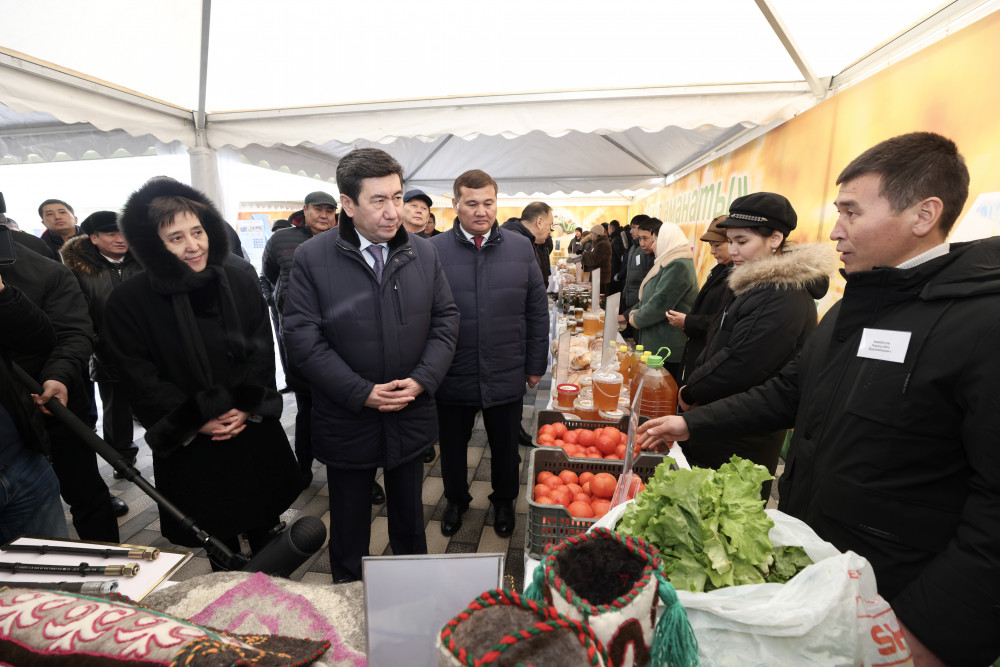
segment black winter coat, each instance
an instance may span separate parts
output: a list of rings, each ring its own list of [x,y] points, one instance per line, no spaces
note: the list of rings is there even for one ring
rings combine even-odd
[[[510,403],[521,399],[526,392],[525,375],[541,376],[545,374],[548,351],[548,300],[531,242],[520,235],[502,229],[495,222],[480,251],[464,236],[457,219],[452,229],[430,240],[436,247],[462,317],[454,360],[437,394],[437,400],[443,404],[489,407]]]
[[[728,285],[728,278],[733,266],[731,262],[727,265],[716,264],[711,270],[700,290],[689,313],[685,317],[684,332],[688,340],[684,351],[682,377],[677,380],[682,385],[684,380],[690,377],[698,359],[705,347],[709,331],[733,296],[732,291]]]
[[[551,274],[551,269],[549,256],[553,247],[553,243],[550,235],[544,244],[537,244],[533,233],[526,228],[521,220],[517,218],[510,218],[501,225],[501,229],[508,230],[526,237],[531,243],[543,278],[543,282],[547,287],[549,277]]]
[[[432,241],[408,234],[402,226],[388,243],[388,256],[380,283],[360,252],[360,238],[351,218],[342,212],[339,226],[303,243],[296,252],[284,306],[283,331],[289,363],[313,386],[313,455],[323,463],[344,469],[394,468],[418,457],[437,440],[438,428],[434,395],[452,361],[460,317]],[[425,389],[414,401],[398,412],[382,412],[364,405],[375,385],[410,377]]]
[[[746,390],[771,378],[796,355],[817,324],[816,300],[827,292],[830,276],[836,268],[836,254],[830,246],[817,244],[794,246],[783,254],[738,266],[730,273],[728,284],[735,294],[711,332],[706,347],[680,394],[687,403],[704,405]],[[744,435],[722,439],[697,437],[690,438],[683,449],[693,464],[716,468],[735,454],[765,466],[773,475],[785,433],[781,430],[761,435]]]
[[[844,298],[828,312],[795,361],[763,386],[689,413],[685,418],[693,433],[713,435],[725,432],[795,427],[789,458],[780,481],[780,509],[801,519],[842,551],[853,550],[872,562],[880,591],[910,630],[948,665],[986,665],[1000,654],[1000,458],[1000,399],[996,388],[1000,360],[1000,237],[978,241],[952,244],[950,253],[909,269],[880,268],[848,274]],[[910,332],[902,364],[858,356],[864,331]]]
[[[111,361],[111,356],[101,335],[105,305],[112,290],[126,279],[140,273],[143,269],[130,252],[126,252],[120,264],[115,264],[104,258],[90,240],[89,235],[83,234],[66,241],[61,251],[64,263],[75,275],[89,306],[89,312],[94,330],[94,352],[90,369],[90,379],[97,381],[117,381],[117,372]]]
[[[612,249],[611,244],[607,236],[602,234],[593,239],[591,248],[585,250],[581,253],[583,270],[591,272],[599,268],[601,273],[600,278],[603,292],[612,279]]]
[[[11,229],[11,236],[14,242],[37,253],[46,258],[57,262],[62,261],[57,253],[52,251],[47,243],[43,241],[38,237],[23,231]]]
[[[645,276],[651,269],[655,261],[654,254],[645,254],[636,242],[629,250],[626,256],[625,279],[623,283],[620,305],[620,312],[625,313],[639,302],[639,289]]]
[[[274,355],[269,315],[255,278],[229,260],[226,224],[204,194],[173,180],[150,182],[131,196],[118,222],[133,252],[147,269],[116,287],[107,301],[103,331],[136,415],[146,429],[146,441],[152,450],[157,488],[208,532],[222,538],[268,526],[298,496],[302,480],[280,421],[282,400],[275,387]],[[209,241],[208,267],[197,275],[167,250],[147,212],[149,201],[162,195],[179,195],[211,207],[201,220]],[[216,441],[197,430],[212,419],[234,408],[250,413],[245,430],[229,440]],[[161,511],[161,533],[175,543],[193,546],[198,544],[172,517]],[[209,366],[210,386],[199,380],[198,366],[185,338],[202,344]],[[238,317],[227,320],[226,284]],[[183,317],[187,304],[193,314],[193,323]]]
[[[276,231],[269,239],[262,254],[262,276],[264,280],[264,295],[270,305],[274,306],[281,313],[293,263],[295,250],[303,243],[313,237],[311,230],[304,224],[304,216],[302,211],[297,211],[289,219],[294,226]]]
[[[15,263],[0,267],[0,274],[5,284],[19,287],[23,294],[43,311],[50,321],[56,333],[56,343],[47,350],[26,350],[12,354],[12,359],[41,384],[48,379],[58,380],[66,386],[68,391],[68,408],[79,417],[87,417],[91,402],[84,388],[88,361],[92,351],[93,330],[87,307],[87,302],[73,273],[62,264],[46,258],[22,246],[15,244]]]
[[[41,413],[30,398],[30,392],[11,367],[11,361],[14,354],[48,353],[57,342],[55,331],[44,312],[23,295],[19,288],[5,283],[0,293],[0,321],[7,323],[16,323],[16,326],[0,326],[0,403],[15,425],[22,441],[29,447],[47,454],[49,450],[48,439]]]

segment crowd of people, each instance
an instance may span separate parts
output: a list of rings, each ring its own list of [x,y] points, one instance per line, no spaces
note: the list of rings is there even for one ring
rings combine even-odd
[[[471,500],[465,455],[477,415],[481,413],[491,451],[493,528],[500,537],[514,531],[523,396],[546,373],[549,323],[547,289],[553,210],[535,201],[517,218],[497,222],[497,181],[476,169],[454,180],[452,228],[438,232],[427,193],[404,189],[403,167],[383,150],[365,147],[344,155],[337,167],[338,198],[322,191],[306,195],[301,210],[277,224],[264,250],[261,276],[243,257],[234,231],[205,194],[167,177],[154,178],[134,192],[120,212],[96,211],[79,224],[69,203],[51,198],[39,207],[43,238],[3,229],[14,242],[16,261],[0,266],[0,538],[67,535],[59,493],[69,506],[75,530],[85,540],[119,543],[117,519],[129,510],[108,492],[92,449],[44,406],[55,399],[92,429],[96,423],[95,382],[103,408],[103,437],[128,465],[137,457],[132,417],[144,427],[158,488],[203,528],[237,551],[241,534],[256,551],[312,476],[315,461],[326,466],[330,508],[330,562],[334,583],[358,580],[369,548],[372,504],[387,503],[390,547],[396,555],[427,553],[421,482],[438,443],[446,504],[440,531],[456,534]],[[917,665],[986,664],[1000,653],[995,609],[1000,608],[1000,469],[993,341],[1000,318],[1000,239],[948,244],[947,240],[968,195],[969,172],[953,141],[923,131],[886,140],[854,159],[838,176],[837,219],[828,244],[792,244],[799,216],[784,195],[761,191],[738,198],[700,237],[717,262],[699,290],[690,239],[676,224],[637,214],[623,231],[617,221],[577,230],[569,246],[586,270],[600,269],[602,294],[621,293],[618,320],[626,336],[663,357],[679,385],[678,414],[651,420],[639,428],[642,448],[679,440],[691,464],[716,468],[735,454],[775,470],[788,429],[794,429],[780,483],[780,509],[803,520],[840,550],[853,550],[870,560]],[[847,280],[844,296],[817,324],[817,306],[838,266],[837,251]],[[161,511],[161,531],[172,543],[199,546],[182,523]],[[298,409],[292,446],[281,425],[282,391],[294,391]],[[276,387],[275,339],[288,386]],[[33,394],[21,371],[42,387]]]

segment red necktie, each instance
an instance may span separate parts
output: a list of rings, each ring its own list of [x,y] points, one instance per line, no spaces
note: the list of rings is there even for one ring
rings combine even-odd
[[[477,250],[480,250],[483,240],[483,236],[481,235],[476,235],[473,240],[474,240]]]

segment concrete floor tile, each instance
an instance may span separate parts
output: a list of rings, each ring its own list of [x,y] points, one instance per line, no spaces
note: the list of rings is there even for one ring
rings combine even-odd
[[[446,553],[476,553],[477,544],[470,543],[466,543],[451,541],[447,548]]]
[[[370,542],[369,553],[376,554],[381,554],[389,543],[388,528],[388,519],[385,517],[376,517],[371,526],[371,538]]]
[[[462,516],[462,525],[458,531],[452,536],[452,541],[470,543],[478,545],[480,535],[483,531],[484,520],[488,510],[469,508]]]
[[[490,528],[483,530],[480,539],[477,551],[480,553],[506,553],[509,547],[510,538],[502,538],[496,535],[496,532]]]
[[[442,554],[447,552],[447,547],[452,538],[442,535],[440,521],[430,521],[427,525],[425,532],[427,544],[427,549],[429,554]]]
[[[331,585],[331,575],[328,573],[310,572],[306,572],[300,580],[301,583],[315,585]]]
[[[484,510],[489,509],[490,503],[488,496],[492,493],[492,484],[488,481],[473,481],[470,487],[470,493],[473,497],[469,507]]]
[[[443,479],[439,477],[428,477],[423,484],[421,496],[423,504],[430,505],[434,505],[444,492]]]
[[[484,448],[471,447],[467,447],[467,467],[474,467],[478,466],[483,456]]]
[[[515,506],[515,512],[519,514],[527,514],[529,508],[528,497],[529,490],[526,485],[522,484],[519,490],[519,494]]]

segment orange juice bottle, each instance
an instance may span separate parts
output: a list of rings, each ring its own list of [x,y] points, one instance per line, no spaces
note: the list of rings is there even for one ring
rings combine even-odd
[[[618,371],[623,377],[623,383],[627,385],[630,381],[631,375],[631,356],[626,345],[622,345],[617,348]]]
[[[648,352],[644,352],[635,364],[633,369],[629,387],[630,391],[630,405],[633,399],[634,400],[638,385],[643,373],[649,353]]]
[[[648,359],[642,375],[643,383],[643,389],[639,407],[640,415],[652,418],[676,414],[678,388],[676,382],[663,366],[663,357],[656,355],[651,355]]]
[[[629,375],[630,378],[635,378],[639,371],[644,348],[642,345],[636,345],[632,357]]]

